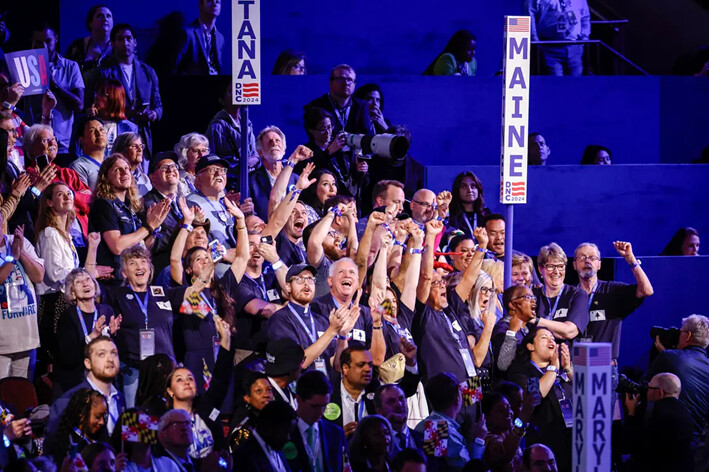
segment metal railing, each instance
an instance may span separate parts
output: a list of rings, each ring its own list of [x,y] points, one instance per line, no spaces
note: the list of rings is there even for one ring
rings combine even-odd
[[[620,52],[603,41],[596,39],[588,39],[590,40],[567,41],[563,40],[543,41],[532,41],[531,44],[538,47],[532,49],[536,52],[537,73],[543,70],[543,60],[542,55],[539,50],[539,46],[586,45],[593,46],[595,58],[594,64],[599,66],[601,51],[605,50],[609,52],[615,60],[630,67],[639,74],[647,76],[651,75]],[[584,70],[588,72],[591,63],[590,59],[591,53],[590,48],[585,48],[585,54],[586,58]],[[607,23],[626,22],[628,20],[615,20]],[[618,68],[618,71],[622,71],[624,68]],[[620,75],[626,75],[621,73]]]

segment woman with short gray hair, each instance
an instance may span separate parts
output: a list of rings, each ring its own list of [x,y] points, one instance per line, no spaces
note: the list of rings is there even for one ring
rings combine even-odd
[[[210,153],[209,142],[206,136],[198,133],[191,133],[183,135],[173,149],[178,154],[178,161],[180,180],[178,184],[178,195],[183,197],[196,190],[194,183],[196,165],[200,158]]]

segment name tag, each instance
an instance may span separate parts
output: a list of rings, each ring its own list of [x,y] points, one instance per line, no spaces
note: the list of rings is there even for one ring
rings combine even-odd
[[[567,317],[568,309],[564,308],[562,308],[557,310],[553,317],[553,319],[561,318],[563,317]]]
[[[353,329],[353,339],[356,341],[365,342],[366,338],[365,332],[363,330],[357,329]]]
[[[277,300],[281,298],[280,297],[276,289],[271,289],[267,291],[267,295],[268,301],[272,302]]]
[[[321,372],[325,375],[326,375],[327,377],[328,373],[326,365],[325,360],[321,358],[317,358],[314,363],[315,365],[316,370],[320,371]]]
[[[155,354],[155,334],[153,329],[141,329],[140,332],[140,359],[142,360]]]
[[[461,331],[462,329],[457,320],[454,320],[452,323],[453,328],[457,331]]]
[[[464,361],[464,362],[468,377],[474,377],[476,374],[476,372],[472,358],[468,349],[459,349],[459,351]]]
[[[590,313],[590,321],[605,321],[606,319],[605,310],[591,310]]]
[[[162,302],[158,301],[156,302],[159,308],[165,310],[172,311],[172,308],[170,300]]]

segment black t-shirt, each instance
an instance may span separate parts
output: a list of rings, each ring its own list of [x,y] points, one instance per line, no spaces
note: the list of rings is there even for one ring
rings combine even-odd
[[[116,333],[115,339],[121,357],[121,361],[134,366],[140,361],[140,331],[146,327],[146,318],[136,297],[144,300],[148,296],[147,311],[147,327],[154,330],[155,344],[155,353],[164,353],[174,357],[173,339],[173,317],[179,310],[184,297],[185,287],[169,288],[154,285],[148,287],[147,292],[136,293],[128,286],[121,286],[116,288],[102,287],[105,303],[111,306],[115,313],[122,315],[121,329]]]
[[[91,205],[89,216],[89,231],[103,233],[107,231],[118,230],[121,235],[131,234],[140,229],[143,223],[139,217],[130,208],[128,204],[117,199],[111,201],[101,198],[96,198]],[[113,254],[108,247],[103,236],[97,251],[97,264],[113,267],[117,271],[119,264],[119,256]]]
[[[643,303],[644,298],[636,298],[637,284],[630,285],[622,282],[606,281],[598,281],[598,285],[595,291],[590,295],[589,322],[585,332],[581,336],[591,338],[592,342],[601,342],[612,343],[613,358],[618,359],[622,321]]]
[[[248,303],[255,299],[259,299],[278,304],[282,303],[280,288],[275,272],[264,270],[261,277],[252,278],[245,274],[232,296],[235,301],[235,317],[236,335],[231,339],[235,348],[260,352],[264,352],[267,341],[267,318],[257,314],[253,315],[246,312],[245,308]]]
[[[438,311],[417,300],[415,314],[403,304],[399,304],[401,312],[405,313],[405,317],[413,319],[412,332],[415,343],[418,347],[418,355],[422,369],[422,378],[426,381],[433,376],[442,372],[450,372],[461,382],[469,377],[460,349],[467,349],[471,362],[473,358],[469,348],[466,334],[456,314],[451,310]]]
[[[289,267],[296,264],[306,263],[306,252],[296,244],[290,241],[283,229],[275,238],[278,255],[284,264]]]
[[[480,340],[484,327],[481,320],[476,320],[471,317],[469,307],[466,302],[462,300],[458,293],[453,289],[447,291],[447,295],[449,303],[449,307],[458,317],[467,336],[473,336],[476,344]],[[492,365],[492,360],[491,347],[489,344],[487,353],[481,367],[490,369]],[[490,303],[494,303],[494,298],[490,298]]]
[[[589,322],[588,301],[588,296],[584,291],[576,287],[564,284],[561,293],[555,297],[546,297],[543,288],[533,288],[533,293],[536,297],[537,313],[538,317],[560,322],[570,321],[576,325],[580,334],[584,332]]]

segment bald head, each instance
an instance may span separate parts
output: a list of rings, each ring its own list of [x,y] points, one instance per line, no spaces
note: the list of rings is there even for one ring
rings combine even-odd
[[[681,392],[681,381],[676,375],[669,373],[658,373],[649,381],[649,387],[659,389],[663,392],[663,397],[671,397],[678,398]]]
[[[413,219],[419,223],[425,223],[429,221],[433,218],[435,213],[434,208],[436,196],[434,192],[428,189],[419,189],[414,195],[411,202],[411,210]]]

